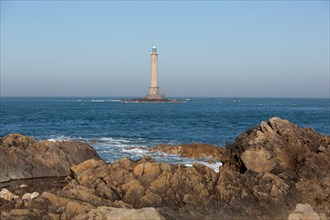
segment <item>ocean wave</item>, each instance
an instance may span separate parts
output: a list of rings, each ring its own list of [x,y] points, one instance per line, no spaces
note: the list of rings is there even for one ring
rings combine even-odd
[[[64,100],[67,102],[82,102],[84,100],[78,99],[76,100]]]
[[[106,137],[102,137],[94,141],[106,144],[115,145],[140,145],[146,142],[145,141],[143,138],[122,138]]]
[[[149,151],[146,146],[122,145],[118,149],[118,145],[108,145],[110,144],[102,146],[96,144],[95,148],[100,155],[108,162],[113,162],[117,159],[121,158],[126,157],[133,160],[137,160],[147,155],[153,157],[156,161],[160,162],[164,162],[172,164],[181,164],[187,166],[191,166],[196,163],[202,164],[212,169],[217,172],[219,172],[219,167],[223,165],[219,160],[214,163],[208,163],[207,161],[182,157],[176,154],[170,154],[156,151],[156,152]]]
[[[91,144],[101,157],[108,162],[113,162],[117,159],[127,157],[134,160],[139,159],[146,155],[149,155],[155,159],[160,162],[165,162],[173,164],[181,164],[187,166],[191,166],[195,163],[202,164],[209,167],[219,173],[219,168],[222,164],[221,162],[217,162],[213,164],[205,161],[193,159],[182,157],[176,154],[171,154],[160,152],[152,152],[147,149],[147,147],[141,143],[146,141],[142,138],[121,138],[107,137],[103,137],[96,139],[88,139],[80,137],[76,137],[60,135],[55,137],[48,138],[48,140],[53,142],[60,141],[77,140]]]
[[[76,140],[82,140],[82,138],[74,138],[70,136],[69,136],[59,135],[61,136],[52,137],[47,139],[47,140],[52,142],[61,141]]]
[[[121,150],[124,152],[135,154],[139,154],[150,153],[150,151],[144,149],[138,148],[137,148],[133,147],[135,148],[130,148],[126,149],[128,148],[125,149],[125,148]]]
[[[115,99],[71,99],[73,100],[68,99],[64,101],[69,102],[121,102],[121,100]]]
[[[111,99],[97,99],[95,100],[88,100],[86,101],[95,102],[121,102],[121,100]]]
[[[128,139],[120,138],[104,137],[100,137],[102,138],[97,139],[102,142],[113,143],[131,143],[132,141]]]

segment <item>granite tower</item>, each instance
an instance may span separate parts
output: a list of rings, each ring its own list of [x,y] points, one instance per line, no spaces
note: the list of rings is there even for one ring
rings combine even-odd
[[[145,98],[146,99],[158,100],[162,100],[165,99],[165,96],[159,94],[158,77],[158,57],[157,48],[155,47],[152,48],[151,57],[151,78],[150,82],[149,93]]]

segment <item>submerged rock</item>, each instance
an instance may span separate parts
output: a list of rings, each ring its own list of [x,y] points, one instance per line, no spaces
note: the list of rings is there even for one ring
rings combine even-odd
[[[0,183],[12,180],[43,177],[50,177],[67,176],[69,173],[69,167],[73,164],[77,164],[89,159],[95,158],[96,159],[100,159],[95,150],[87,144],[76,141],[60,141],[54,142],[48,141],[36,142],[33,138],[24,136],[19,134],[11,134],[4,137],[0,138]]]

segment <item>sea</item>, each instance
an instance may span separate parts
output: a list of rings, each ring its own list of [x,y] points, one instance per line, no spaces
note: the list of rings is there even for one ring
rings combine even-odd
[[[237,136],[247,130],[260,124],[261,121],[267,121],[272,117],[280,117],[288,120],[303,128],[312,128],[323,135],[330,135],[330,98],[241,98],[237,97],[217,98],[199,98],[193,97],[175,98],[184,101],[176,103],[125,103],[120,101],[133,97],[0,97],[0,136],[4,136],[10,133],[18,133],[33,137],[37,140],[48,140],[52,141],[75,140],[85,142],[93,146],[101,157],[109,162],[126,157],[136,160],[148,154],[159,161],[190,166],[194,163],[202,163],[218,171],[221,161],[210,164],[204,159],[199,160],[179,157],[180,156],[149,151],[143,148],[146,148],[160,144],[179,145],[185,143],[205,143],[223,147],[228,143],[233,143]]]

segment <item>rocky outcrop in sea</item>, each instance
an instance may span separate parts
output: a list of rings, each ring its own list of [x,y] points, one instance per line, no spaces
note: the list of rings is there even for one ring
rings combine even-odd
[[[100,159],[100,158],[93,148],[87,144],[75,141],[60,141],[54,142],[46,140],[39,142],[32,138],[17,134],[11,134],[4,137],[0,138],[0,183],[12,180],[48,177],[57,177],[69,175],[69,169],[71,165],[80,163],[88,159]]]
[[[40,172],[36,175],[27,175],[23,165],[15,166],[9,160],[17,161],[17,152],[24,151],[27,165],[36,158],[39,164],[45,161],[45,167],[52,169],[52,158],[58,162],[59,156],[42,160],[49,151],[44,149],[48,142],[36,142],[28,137],[17,135],[3,137],[0,141],[0,149],[21,148],[6,154],[7,162],[2,162],[1,176],[6,176],[2,180],[20,179],[17,174],[14,179],[8,172],[11,166],[15,167],[16,172],[26,174],[22,178],[33,178],[26,180],[19,180],[2,183],[0,195],[1,219],[112,219],[116,218],[145,219],[272,219],[327,219],[330,215],[330,137],[322,135],[311,129],[300,128],[286,120],[273,118],[239,135],[233,144],[229,144],[218,152],[213,146],[205,146],[205,153],[201,144],[177,146],[158,146],[151,149],[180,154],[184,156],[197,158],[197,154],[208,158],[220,160],[223,164],[218,172],[201,164],[195,164],[191,167],[175,164],[159,162],[147,156],[136,161],[124,158],[109,164],[99,158],[94,150],[88,145],[73,141],[53,143],[52,152],[62,152],[66,167],[44,176],[49,179],[39,179],[45,172]],[[73,155],[81,150],[86,153],[72,160]],[[68,147],[72,145],[76,149],[64,151],[64,145]],[[33,146],[39,146],[34,150],[22,151]]]

